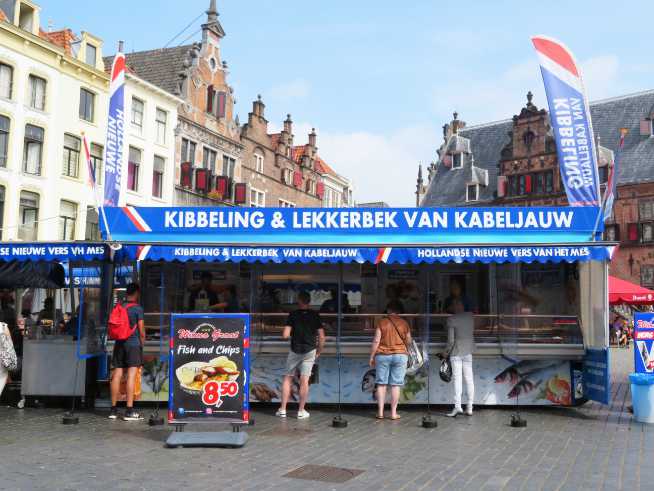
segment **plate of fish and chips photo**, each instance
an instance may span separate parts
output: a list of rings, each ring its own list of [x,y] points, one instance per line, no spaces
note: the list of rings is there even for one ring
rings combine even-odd
[[[199,394],[206,383],[213,381],[219,382],[226,381],[233,381],[237,379],[240,373],[235,362],[223,355],[206,362],[197,361],[189,362],[177,368],[175,373],[182,389],[189,394]]]

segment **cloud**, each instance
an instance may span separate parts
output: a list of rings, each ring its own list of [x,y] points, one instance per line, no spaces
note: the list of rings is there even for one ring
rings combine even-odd
[[[304,99],[310,94],[310,85],[308,81],[304,79],[299,78],[274,87],[265,92],[269,97],[278,101],[288,101],[294,99]]]
[[[415,206],[414,193],[419,162],[423,162],[423,170],[433,157],[440,133],[430,124],[417,124],[397,129],[388,134],[384,134],[365,131],[345,132],[316,130],[317,134],[318,153],[337,172],[353,182],[355,201],[360,202],[384,201],[393,206]],[[311,130],[311,125],[304,123],[294,124],[295,144],[302,144],[306,142],[306,136]]]

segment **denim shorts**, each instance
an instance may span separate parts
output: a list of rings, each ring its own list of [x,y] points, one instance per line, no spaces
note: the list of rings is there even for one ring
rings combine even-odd
[[[406,373],[408,357],[406,354],[397,354],[383,355],[379,354],[375,356],[375,365],[376,373],[375,384],[382,385],[403,386]]]

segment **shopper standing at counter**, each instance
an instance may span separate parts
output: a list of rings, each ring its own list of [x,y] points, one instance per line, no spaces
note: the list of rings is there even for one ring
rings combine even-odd
[[[297,419],[307,419],[311,415],[305,410],[309,389],[309,381],[314,363],[319,356],[323,348],[325,340],[325,334],[320,315],[310,308],[310,296],[308,292],[302,291],[297,295],[298,309],[291,313],[283,330],[282,337],[291,340],[290,350],[287,358],[285,374],[282,383],[281,405],[276,415],[285,419],[287,404],[290,397],[292,380],[296,371],[299,371],[300,378],[299,401]]]
[[[411,343],[411,337],[410,328],[407,322],[398,315],[403,313],[402,304],[395,300],[388,303],[385,317],[381,318],[377,324],[371,349],[370,366],[375,368],[375,382],[377,386],[377,392],[376,396],[378,407],[376,419],[384,419],[384,406],[388,386],[390,386],[391,396],[391,409],[390,420],[396,420],[401,419],[397,412],[400,395],[400,390],[404,383],[407,368],[408,354],[406,346]]]
[[[467,399],[466,415],[471,416],[473,412],[474,386],[472,364],[472,354],[475,348],[474,339],[474,322],[472,313],[466,311],[463,302],[459,299],[455,299],[451,305],[453,315],[447,319],[448,333],[448,352],[451,360],[454,392],[454,409],[447,415],[451,418],[463,413],[462,406],[462,390],[463,380],[465,380]]]
[[[202,271],[200,278],[200,284],[190,288],[189,305],[189,312],[207,312],[216,310],[219,300],[212,283],[213,279],[212,273],[209,271]]]
[[[123,373],[127,370],[126,395],[126,411],[123,417],[124,421],[131,421],[143,419],[133,407],[135,386],[138,369],[143,365],[143,347],[145,342],[144,311],[139,304],[140,288],[138,284],[132,283],[126,287],[127,300],[124,306],[127,311],[130,326],[134,326],[130,336],[125,341],[115,341],[112,362],[114,368],[110,387],[112,404],[109,419],[118,419],[117,403],[120,391],[120,386]]]

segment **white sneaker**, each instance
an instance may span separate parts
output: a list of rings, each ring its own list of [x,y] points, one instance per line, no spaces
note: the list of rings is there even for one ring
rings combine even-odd
[[[459,414],[463,414],[463,410],[459,407],[455,407],[450,413],[447,413],[447,416],[450,417],[454,418],[458,416]]]
[[[467,406],[465,413],[468,416],[472,416],[473,414],[473,408],[472,404],[471,404]]]
[[[287,416],[286,411],[282,411],[280,408],[275,414],[277,416],[281,418],[286,418]]]
[[[298,419],[306,419],[310,417],[310,413],[308,411],[304,410],[300,411],[298,411],[297,418]]]

